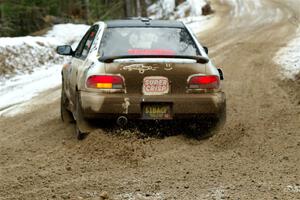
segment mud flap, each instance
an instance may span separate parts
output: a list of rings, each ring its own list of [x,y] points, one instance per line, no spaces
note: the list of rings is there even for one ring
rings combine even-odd
[[[75,132],[78,132],[82,134],[87,134],[95,130],[95,127],[92,126],[90,122],[85,119],[84,120],[83,113],[81,106],[81,102],[79,92],[76,92],[76,108],[74,118],[75,116],[76,124],[76,129],[79,129]]]
[[[93,131],[94,130],[96,129],[86,120],[81,118],[80,118],[76,121],[76,125],[81,133],[83,133],[87,134]]]

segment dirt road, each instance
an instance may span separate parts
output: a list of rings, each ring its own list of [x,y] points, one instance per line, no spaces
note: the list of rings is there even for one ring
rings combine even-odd
[[[300,106],[297,99],[291,97],[290,92],[300,92],[296,87],[280,81],[279,66],[273,63],[272,59],[278,49],[284,46],[293,35],[300,18],[300,5],[298,0],[264,0],[260,6],[256,0],[213,2],[219,21],[214,28],[200,34],[201,41],[209,47],[211,56],[215,63],[222,65],[225,73],[225,89],[228,100],[228,120],[226,126],[216,135],[208,140],[198,140],[184,133],[162,138],[152,137],[140,140],[135,132],[125,131],[99,130],[93,133],[84,141],[77,141],[73,134],[74,127],[61,123],[59,116],[59,88],[45,92],[31,101],[32,110],[28,113],[0,119],[0,200],[9,199],[100,199],[101,193],[106,192],[111,199],[178,199],[182,200],[211,199],[300,199]],[[236,7],[232,2],[237,2]]]

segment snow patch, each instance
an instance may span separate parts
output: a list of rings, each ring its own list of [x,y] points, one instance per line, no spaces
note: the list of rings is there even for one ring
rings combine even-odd
[[[18,113],[19,109],[15,109],[19,104],[31,99],[42,91],[59,86],[61,83],[61,78],[60,74],[61,70],[61,65],[55,65],[50,67],[45,67],[35,70],[34,73],[17,76],[7,81],[3,85],[1,82],[0,91],[1,100],[0,105],[0,115],[11,116]]]
[[[44,36],[48,39],[53,39],[58,42],[62,44],[64,43],[67,44],[72,44],[75,42],[76,42],[82,38],[83,34],[87,31],[89,27],[88,25],[80,24],[77,25],[68,23],[70,24],[63,24],[55,25],[52,30],[51,30]]]
[[[46,65],[49,66],[49,65],[63,63],[65,58],[56,54],[55,50],[58,45],[67,44],[73,44],[80,40],[83,35],[90,26],[85,25],[61,24],[62,25],[57,25],[43,37],[30,37],[32,36],[10,38],[6,37],[4,38],[0,38],[0,79],[9,78],[15,75],[20,75],[33,72],[33,69],[41,67]]]
[[[210,2],[207,0],[187,0],[176,7],[175,6],[175,0],[159,0],[158,2],[151,5],[148,9],[148,15],[153,19],[165,19],[178,20],[184,22],[194,33],[198,33],[207,29],[212,26],[214,22],[211,19],[215,17],[212,15],[202,16],[202,8]]]
[[[23,38],[23,43],[19,42],[20,37],[15,40],[12,38],[7,39],[12,42],[6,46],[0,46],[0,80],[8,79],[16,75],[20,75],[30,73],[32,73],[35,68],[38,68],[46,65],[47,66],[53,64],[63,63],[64,58],[56,54],[55,49],[59,43],[55,44],[54,42],[44,39],[46,38],[41,39]]]
[[[40,47],[40,43],[51,46],[55,45],[64,44],[72,44],[76,41],[83,36],[84,33],[88,30],[89,26],[87,25],[77,24],[79,25],[73,24],[59,24],[59,25],[52,26],[54,27],[44,36],[36,37],[31,36],[19,37],[4,37],[0,38],[0,47],[14,46],[18,46],[26,44],[30,46],[36,47]]]
[[[175,4],[175,0],[159,0],[158,2],[153,4],[147,9],[148,15],[150,18],[155,19],[175,19],[182,18],[190,16],[193,17],[202,15],[202,8],[209,2],[206,0],[187,0],[176,7]]]
[[[282,68],[282,72],[285,78],[291,79],[294,80],[297,74],[300,74],[300,26],[299,26],[296,33],[295,37],[289,42],[287,46],[279,50],[276,55],[274,59],[276,63],[280,65]]]
[[[202,9],[208,2],[205,0],[187,0],[187,1],[189,4],[191,8],[191,11],[190,16],[198,16],[202,15]]]
[[[283,15],[282,11],[279,9],[274,10],[274,9],[265,4],[266,2],[259,0],[221,0],[221,3],[230,5],[232,8],[230,12],[231,15],[237,18],[239,17],[246,16],[250,16],[254,19],[249,22],[251,23],[264,24],[268,24],[269,22],[280,21],[281,18],[282,20]],[[264,12],[264,15],[260,14]],[[266,13],[268,17],[264,17],[266,16]]]
[[[165,13],[169,13],[173,12],[176,6],[175,5],[175,0],[162,0],[160,1],[161,3],[162,8]]]
[[[174,11],[176,6],[175,1],[176,0],[160,0],[148,7],[147,11],[150,16],[150,18],[155,19],[160,19],[165,18],[165,19],[169,17]]]

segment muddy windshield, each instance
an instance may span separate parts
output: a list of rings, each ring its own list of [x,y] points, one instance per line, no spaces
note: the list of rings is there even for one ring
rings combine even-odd
[[[147,28],[143,27],[127,27],[123,28],[108,28],[104,33],[100,46],[99,52],[101,57],[119,56],[134,55],[171,55],[196,56],[200,55],[200,54],[194,41],[190,34],[185,29],[181,28],[160,28],[149,27]]]

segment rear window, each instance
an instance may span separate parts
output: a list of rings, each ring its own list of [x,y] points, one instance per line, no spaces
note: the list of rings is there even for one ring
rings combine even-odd
[[[116,56],[139,55],[172,55],[195,56],[200,55],[196,45],[193,39],[186,29],[180,28],[157,28],[151,27],[147,28],[143,27],[126,27],[124,28],[109,28],[105,30],[104,35],[101,42],[99,52],[101,57],[106,56]]]

